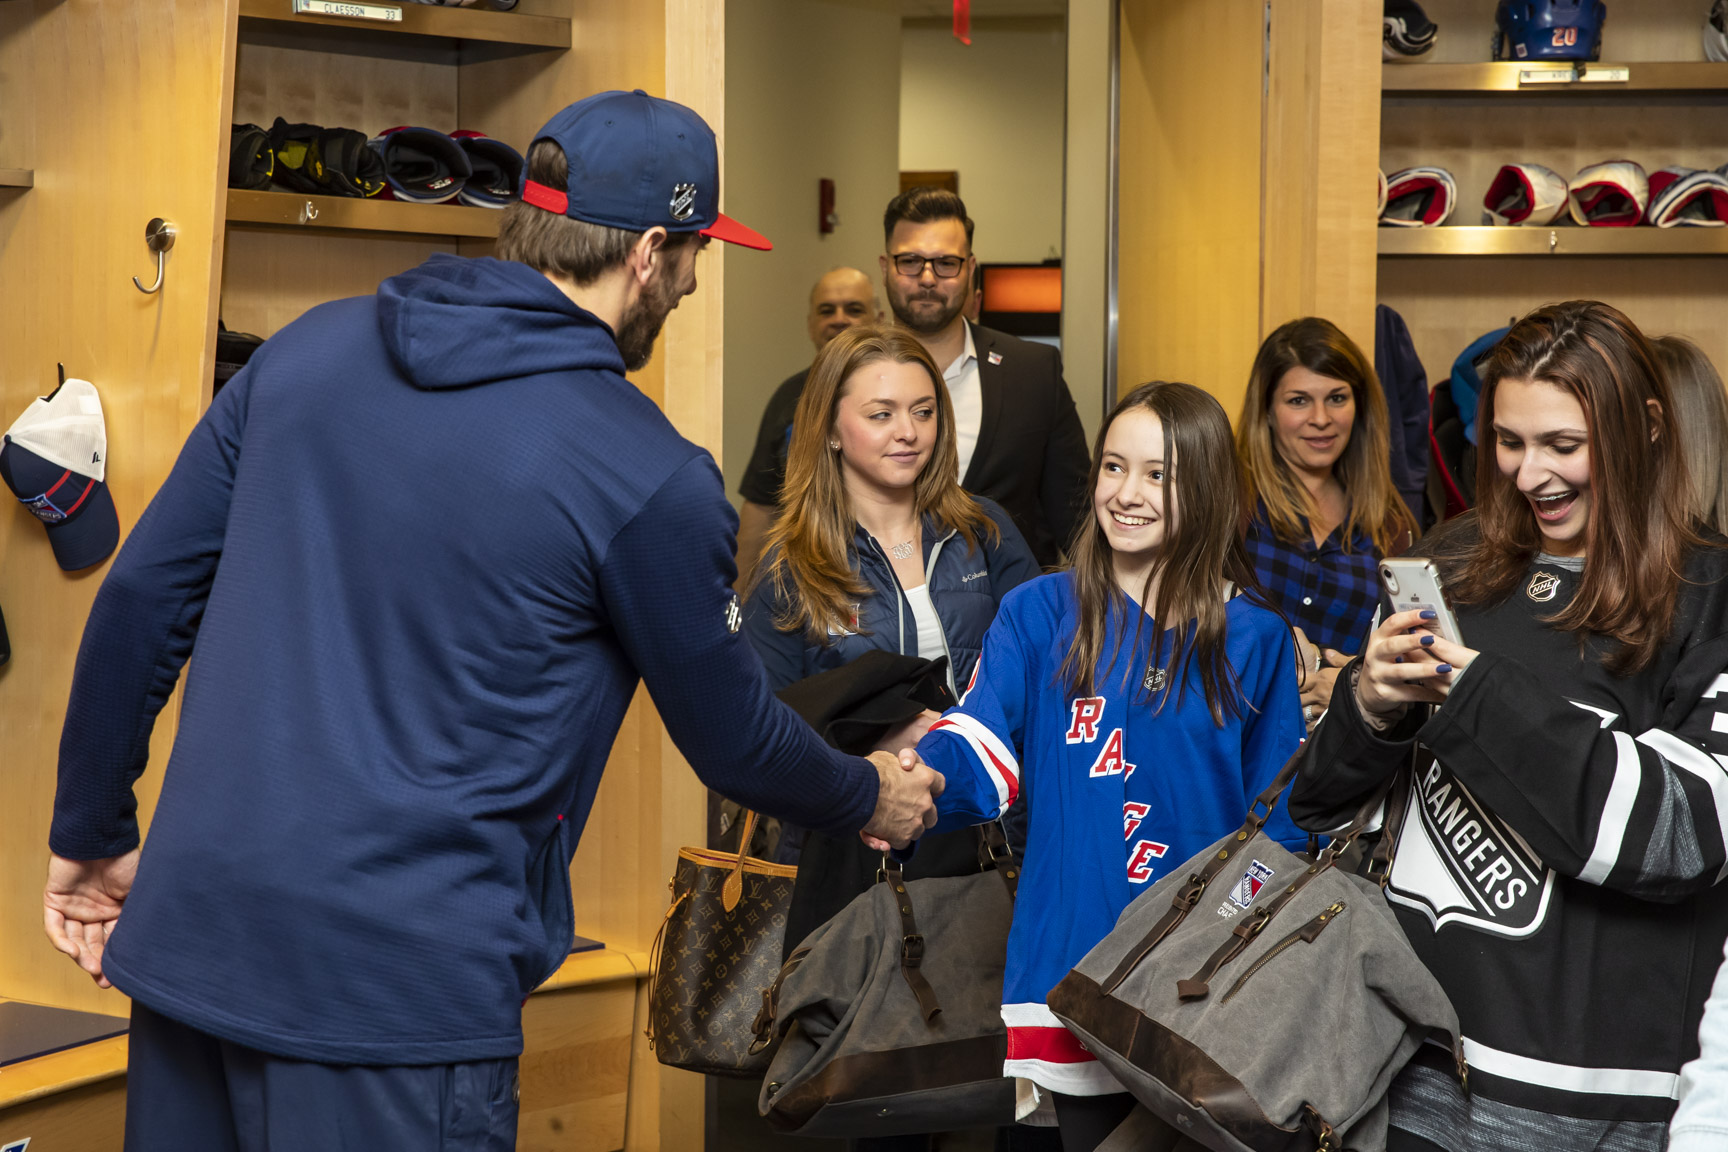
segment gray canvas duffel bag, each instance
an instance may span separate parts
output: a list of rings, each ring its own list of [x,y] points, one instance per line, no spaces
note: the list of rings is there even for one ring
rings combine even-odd
[[[877,881],[793,951],[764,999],[756,1030],[758,1046],[780,1043],[759,1094],[759,1110],[775,1130],[800,1136],[857,1138],[933,1132],[1014,1122],[1015,1085],[1003,1075],[1007,1031],[1000,1015],[1007,939],[1019,866],[996,823],[980,827],[980,873],[905,881],[897,863],[886,857]]]
[[[1125,908],[1115,927],[1047,996],[1051,1010],[1137,1099],[1164,1122],[1216,1152],[1303,1152],[1341,1149],[1381,1152],[1386,1144],[1385,1094],[1393,1078],[1422,1043],[1433,1037],[1452,1051],[1461,1077],[1465,1075],[1456,1016],[1446,996],[1412,949],[1378,885],[1337,865],[1382,803],[1386,790],[1371,799],[1326,850],[1311,858],[1292,854],[1261,829],[1297,769],[1299,751],[1254,803],[1243,826],[1163,879]],[[1390,813],[1369,869],[1383,876],[1390,862],[1398,813]]]

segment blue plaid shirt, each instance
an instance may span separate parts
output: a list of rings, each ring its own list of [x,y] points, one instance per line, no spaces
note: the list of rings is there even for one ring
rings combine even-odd
[[[1294,543],[1281,540],[1270,525],[1264,502],[1260,502],[1247,532],[1246,547],[1257,576],[1272,602],[1317,645],[1354,655],[1361,650],[1379,598],[1375,553],[1370,535],[1359,532],[1346,552],[1343,541],[1344,525],[1340,525],[1320,546],[1314,546],[1306,518],[1301,519],[1302,538]]]

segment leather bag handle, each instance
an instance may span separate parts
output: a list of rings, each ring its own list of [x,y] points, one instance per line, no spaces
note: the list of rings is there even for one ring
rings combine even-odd
[[[925,941],[917,926],[901,863],[890,855],[884,854],[877,878],[889,886],[894,904],[899,914],[902,930],[900,966],[903,977],[918,1003],[922,1017],[927,1024],[943,1011],[933,989],[920,970]]]
[[[722,907],[727,914],[731,913],[740,901],[743,890],[743,869],[758,818],[757,811],[744,809],[745,817],[742,830],[738,855],[722,886]]]
[[[1006,836],[1000,821],[990,821],[976,827],[978,842],[978,853],[981,870],[994,869],[1005,885],[1011,902],[1017,900],[1017,888],[1021,864]]]

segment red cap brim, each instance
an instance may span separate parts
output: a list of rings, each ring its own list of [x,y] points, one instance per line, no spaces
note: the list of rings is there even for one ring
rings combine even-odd
[[[701,231],[702,236],[758,250],[766,251],[772,249],[772,244],[767,238],[723,214],[718,214],[715,223],[710,227]]]

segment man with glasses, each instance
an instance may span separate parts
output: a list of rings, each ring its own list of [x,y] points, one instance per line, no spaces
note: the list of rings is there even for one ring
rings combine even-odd
[[[1055,349],[969,323],[964,315],[976,263],[972,252],[973,224],[959,195],[931,186],[908,189],[889,203],[884,218],[886,251],[880,260],[888,302],[897,321],[912,331],[943,370],[953,403],[962,487],[995,501],[1012,516],[1041,565],[1054,565],[1085,510],[1089,460],[1083,431]]]

